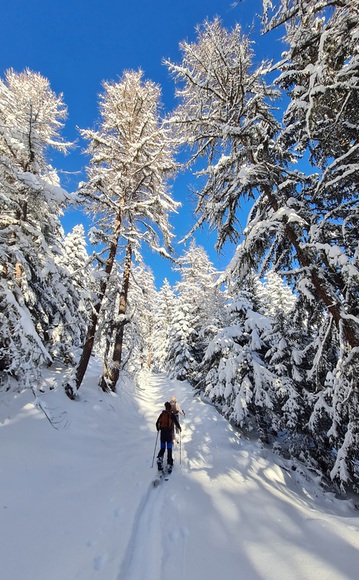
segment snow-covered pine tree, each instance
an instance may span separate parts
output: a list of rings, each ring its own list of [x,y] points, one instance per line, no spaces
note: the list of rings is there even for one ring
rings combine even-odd
[[[359,478],[355,466],[359,441],[357,424],[355,418],[358,398],[355,378],[359,370],[359,279],[358,256],[359,223],[357,214],[358,198],[358,182],[357,177],[359,157],[358,134],[358,97],[359,59],[358,48],[359,22],[359,3],[347,0],[318,2],[310,0],[304,4],[299,0],[272,3],[273,15],[266,14],[268,30],[286,22],[286,40],[289,46],[279,67],[278,85],[287,91],[290,101],[284,116],[284,128],[278,141],[281,147],[295,151],[297,156],[307,156],[313,172],[307,179],[302,181],[291,201],[291,206],[302,218],[300,251],[296,253],[302,268],[296,282],[297,288],[306,299],[306,308],[312,310],[311,325],[317,327],[313,342],[313,363],[308,375],[311,385],[313,412],[310,423],[317,449],[322,452],[321,464],[326,466],[332,478],[342,485]],[[333,468],[333,456],[338,457]],[[315,303],[326,308],[327,313]]]
[[[64,254],[64,258],[63,259],[71,275],[74,285],[82,292],[85,299],[90,299],[91,286],[93,282],[92,272],[90,266],[91,262],[91,258],[88,254],[84,227],[83,224],[78,224],[65,236],[63,244]]]
[[[301,451],[312,445],[313,441],[308,430],[308,421],[310,414],[310,403],[307,390],[308,386],[307,377],[312,357],[311,345],[312,341],[312,335],[307,320],[303,320],[303,310],[300,306],[300,299],[295,302],[291,310],[288,308],[294,297],[286,289],[283,308],[275,299],[270,307],[266,290],[264,302],[264,310],[272,320],[269,342],[269,347],[265,357],[266,363],[274,378],[275,390],[279,408],[276,420],[276,430],[283,433],[279,444],[284,454],[289,454],[305,459]],[[282,285],[278,288],[282,291]]]
[[[280,396],[280,386],[276,379],[276,375],[269,370],[266,361],[266,355],[268,351],[272,332],[272,321],[261,312],[256,306],[257,299],[253,300],[255,293],[251,287],[249,291],[242,290],[228,302],[226,320],[227,324],[220,329],[210,342],[206,351],[201,371],[206,372],[204,392],[229,420],[247,430],[255,430],[263,441],[267,441],[269,432],[278,429],[279,425],[277,403]]]
[[[195,386],[201,378],[198,372],[204,353],[209,341],[218,328],[218,322],[221,316],[221,290],[217,282],[219,274],[211,263],[205,250],[192,240],[189,248],[177,261],[177,268],[181,274],[181,280],[174,286],[178,297],[173,315],[172,324],[169,335],[169,347],[167,359],[167,368],[171,370],[172,376],[181,379],[186,378]]]
[[[189,379],[191,370],[196,365],[188,344],[192,332],[191,307],[190,303],[181,295],[176,297],[171,316],[170,328],[168,335],[168,350],[166,360],[166,370],[170,377],[180,380],[185,380]]]
[[[143,79],[143,72],[126,71],[117,83],[104,82],[104,91],[100,98],[101,123],[98,130],[84,130],[81,135],[90,141],[88,152],[91,156],[87,183],[81,185],[80,192],[96,221],[96,228],[93,232],[93,241],[101,244],[102,249],[99,263],[102,276],[99,292],[88,330],[86,342],[76,373],[75,384],[66,387],[69,396],[74,396],[75,390],[80,387],[92,349],[100,311],[107,288],[108,279],[114,267],[120,236],[124,237],[130,244],[147,243],[153,250],[169,257],[172,235],[168,217],[169,213],[176,210],[177,205],[169,194],[167,182],[176,167],[173,159],[174,143],[159,115],[160,99],[160,87],[154,83]],[[103,380],[114,391],[118,376],[118,366],[121,349],[120,342],[113,348],[113,364],[109,365]],[[122,289],[127,284],[124,279]]]
[[[356,212],[358,198],[356,172],[358,158],[356,105],[358,97],[357,69],[358,4],[348,2],[282,1],[280,14],[272,26],[287,20],[287,37],[290,47],[280,65],[281,75],[277,83],[287,90],[290,98],[282,130],[267,104],[276,93],[264,83],[265,65],[253,71],[249,41],[240,38],[239,26],[230,33],[222,29],[219,22],[207,23],[199,30],[197,44],[182,43],[183,59],[181,65],[168,64],[181,87],[177,92],[182,101],[173,118],[194,150],[192,160],[204,155],[199,175],[206,180],[198,201],[199,225],[206,219],[218,229],[218,248],[228,239],[237,239],[236,221],[241,199],[257,196],[249,217],[243,240],[228,270],[228,277],[245,278],[252,268],[257,269],[260,277],[270,268],[284,271],[301,300],[303,320],[310,320],[312,335],[312,368],[307,377],[312,390],[312,376],[320,377],[316,389],[322,385],[322,369],[331,360],[329,370],[336,368],[332,344],[344,345],[345,368],[350,377],[358,373],[358,275],[357,258],[358,223]],[[308,153],[311,164],[315,163],[315,173],[307,175],[293,164]],[[350,403],[342,407],[344,423],[348,421]],[[343,359],[340,348],[337,352],[337,361]],[[338,37],[341,41],[339,52],[335,48]],[[309,310],[315,314],[314,319],[307,316]]]
[[[56,325],[67,325],[67,297],[57,290],[66,275],[64,271],[60,272],[58,258],[61,254],[61,241],[63,234],[59,218],[67,202],[67,193],[60,188],[58,177],[46,157],[50,148],[66,153],[70,144],[63,141],[60,133],[67,114],[61,95],[57,95],[51,90],[48,80],[37,73],[26,70],[19,74],[10,69],[0,81],[0,241],[0,292],[1,312],[0,365],[2,371],[27,381],[35,380],[35,375],[43,362],[51,362],[50,350],[56,347]]]
[[[95,281],[92,272],[92,258],[88,255],[84,227],[82,224],[77,225],[65,236],[63,244],[63,253],[60,257],[60,262],[68,273],[68,282],[65,282],[65,290],[70,294],[75,291],[74,300],[74,310],[72,318],[65,330],[65,334],[62,338],[63,344],[69,342],[72,346],[72,353],[68,352],[72,365],[77,358],[82,344],[85,339],[88,322],[90,316],[95,288]]]
[[[176,300],[176,296],[167,279],[165,279],[162,286],[157,294],[155,298],[153,341],[156,346],[153,353],[152,364],[152,368],[157,371],[165,371],[165,363],[167,358],[169,345],[169,338],[172,318],[172,314]]]
[[[276,272],[271,270],[266,273],[266,282],[263,288],[263,293],[265,297],[263,301],[266,313],[273,317],[280,313],[287,314],[293,309],[296,299],[290,287],[284,283],[282,277]]]
[[[130,371],[137,374],[142,370],[147,371],[151,368],[154,355],[157,349],[157,344],[154,340],[154,323],[155,315],[154,306],[156,302],[156,291],[154,277],[152,271],[146,266],[143,263],[139,254],[137,262],[136,260],[131,272],[128,300],[128,317],[130,322],[125,328],[124,355],[123,359],[128,361],[128,367]]]
[[[264,312],[271,320],[270,337],[266,336],[269,348],[265,356],[265,360],[274,380],[278,412],[275,418],[276,423],[275,430],[284,432],[286,436],[281,438],[282,451],[286,454],[290,451],[295,455],[295,445],[303,446],[304,434],[309,415],[308,413],[309,405],[304,387],[307,369],[307,357],[303,355],[308,342],[305,322],[302,317],[298,317],[298,307],[299,303],[289,286],[285,284],[281,276],[273,270],[269,270],[266,275],[266,282],[261,285],[260,293]],[[277,450],[280,448],[277,441]]]

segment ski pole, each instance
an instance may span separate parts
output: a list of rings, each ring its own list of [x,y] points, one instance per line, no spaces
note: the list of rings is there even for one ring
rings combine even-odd
[[[182,437],[182,433],[180,430],[180,464],[181,466],[181,462],[182,448],[182,443],[181,445]]]
[[[153,468],[155,455],[157,446],[159,431],[157,431],[157,433],[155,445],[153,456],[151,468]]]

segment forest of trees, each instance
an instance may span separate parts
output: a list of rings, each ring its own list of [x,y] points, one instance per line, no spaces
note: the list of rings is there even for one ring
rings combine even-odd
[[[174,81],[179,105],[169,115],[161,115],[161,87],[144,78],[142,71],[125,71],[117,82],[104,82],[99,104],[100,120],[95,129],[80,130],[89,160],[85,181],[79,185],[75,202],[90,216],[93,226],[87,233],[81,224],[65,237],[60,221],[73,199],[62,187],[57,172],[47,160],[51,148],[64,153],[72,148],[61,136],[67,113],[65,103],[40,73],[7,71],[0,83],[0,387],[7,390],[15,383],[26,388],[41,384],[41,370],[58,360],[69,369],[63,385],[69,398],[76,398],[93,351],[105,360],[99,388],[115,391],[121,382],[121,372],[137,373],[145,367],[189,382],[242,431],[273,447],[277,452],[302,461],[340,491],[359,490],[359,145],[358,138],[359,82],[359,4],[357,0],[280,0],[263,3],[263,33],[282,27],[283,51],[280,62],[255,64],[253,44],[237,24],[231,31],[224,28],[219,19],[198,25],[196,42],[180,44],[182,61],[165,63]],[[196,185],[196,229],[206,224],[216,232],[218,251],[230,240],[237,247],[224,273],[216,271],[203,248],[192,241],[181,257],[173,256],[170,217],[177,208],[169,186],[180,166],[179,158],[191,168]],[[142,257],[146,246],[173,262],[181,278],[172,288],[167,280],[157,292],[154,277]],[[252,203],[244,232],[237,219],[243,203]]]

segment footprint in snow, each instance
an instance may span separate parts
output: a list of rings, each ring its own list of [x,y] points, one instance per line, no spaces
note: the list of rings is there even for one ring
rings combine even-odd
[[[93,562],[94,570],[99,571],[101,570],[107,561],[107,554],[103,554],[105,555],[101,555],[94,558]]]

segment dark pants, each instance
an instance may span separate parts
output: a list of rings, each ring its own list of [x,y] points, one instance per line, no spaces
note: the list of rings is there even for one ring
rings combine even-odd
[[[160,459],[162,459],[165,453],[166,447],[167,445],[167,464],[173,466],[173,461],[172,452],[173,440],[172,429],[162,429],[161,432],[160,441],[161,445],[160,446],[160,450],[157,457]]]
[[[178,435],[180,431],[178,427],[176,426],[175,425],[175,430],[177,435]],[[179,424],[179,413],[175,413],[175,416]]]

